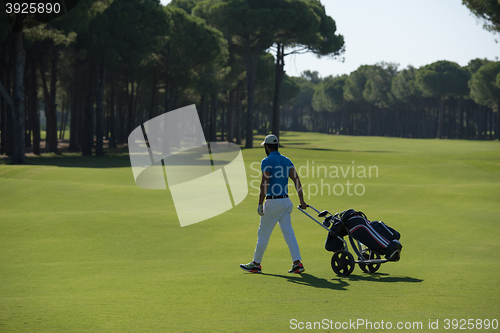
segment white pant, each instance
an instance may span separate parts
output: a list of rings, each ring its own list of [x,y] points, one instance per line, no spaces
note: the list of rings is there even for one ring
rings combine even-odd
[[[283,198],[279,199],[274,199],[266,200],[264,204],[264,214],[260,219],[260,224],[258,232],[258,239],[254,255],[254,261],[261,264],[264,253],[266,249],[272,232],[277,222],[279,223],[283,236],[288,246],[292,259],[292,261],[301,260],[299,248],[291,223],[291,217],[290,215],[293,209],[293,204],[289,198]]]

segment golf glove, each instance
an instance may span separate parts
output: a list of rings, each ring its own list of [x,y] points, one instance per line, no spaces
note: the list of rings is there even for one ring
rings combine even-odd
[[[263,206],[262,204],[259,204],[257,210],[258,214],[261,216],[263,216],[264,215]]]

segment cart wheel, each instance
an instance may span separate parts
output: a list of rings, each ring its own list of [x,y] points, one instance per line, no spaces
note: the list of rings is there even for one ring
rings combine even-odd
[[[359,267],[366,273],[374,273],[379,269],[381,265],[380,263],[374,264],[367,264],[359,263]],[[365,250],[364,250],[362,254],[364,259],[367,260],[376,259],[380,259],[381,257],[379,254],[371,250],[367,249]]]
[[[354,258],[351,253],[342,250],[334,253],[332,257],[331,264],[333,270],[337,275],[342,276],[347,276],[351,274],[355,266],[355,262]]]

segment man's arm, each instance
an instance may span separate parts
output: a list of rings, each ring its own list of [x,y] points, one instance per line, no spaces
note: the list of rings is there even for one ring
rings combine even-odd
[[[263,216],[264,214],[263,206],[264,200],[266,196],[269,184],[270,172],[268,171],[263,171],[262,176],[260,187],[259,202],[258,206],[257,211],[260,216]]]
[[[262,177],[260,186],[259,205],[262,205],[266,196],[268,190],[270,174],[270,171],[263,171],[262,173]]]
[[[289,174],[290,180],[291,178],[295,186],[300,202],[300,206],[303,210],[307,208],[307,204],[305,202],[303,198],[303,192],[301,183],[298,175],[294,167],[293,166],[290,170]]]

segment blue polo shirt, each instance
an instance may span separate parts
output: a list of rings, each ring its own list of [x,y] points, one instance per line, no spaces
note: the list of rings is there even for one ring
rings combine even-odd
[[[288,181],[290,170],[294,165],[290,159],[281,154],[277,151],[273,151],[266,157],[261,161],[261,168],[262,172],[266,171],[270,172],[269,187],[268,186],[267,196],[275,196],[288,195]]]

